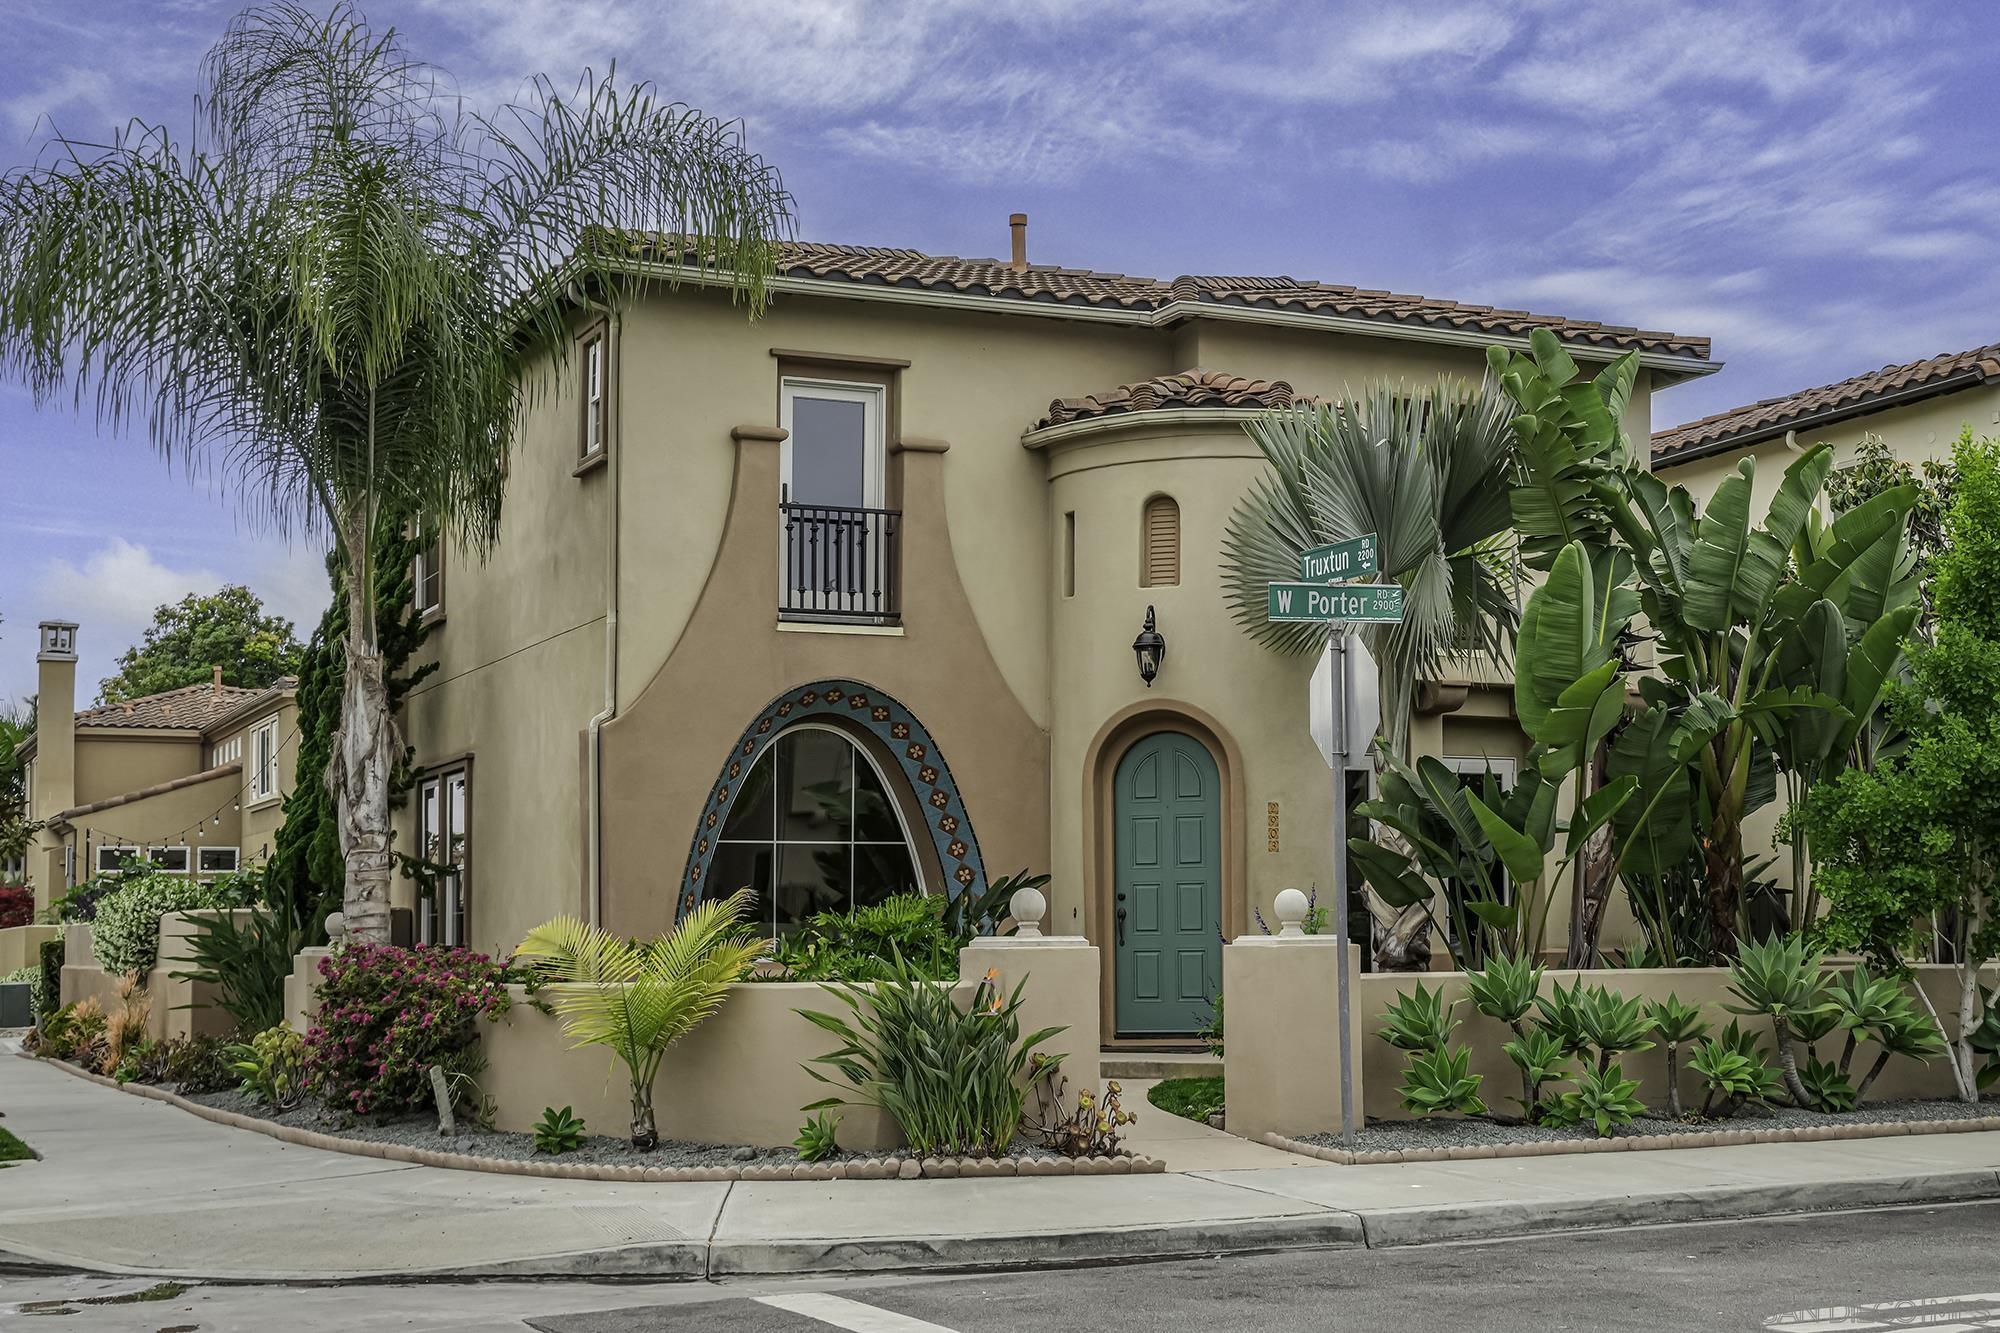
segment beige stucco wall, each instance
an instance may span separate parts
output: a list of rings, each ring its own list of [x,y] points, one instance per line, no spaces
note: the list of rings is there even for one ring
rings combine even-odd
[[[118,729],[85,727],[77,730],[76,755],[76,789],[73,806],[104,800],[203,771],[207,767],[205,750],[198,736],[191,734],[131,735]]]
[[[1864,435],[1878,435],[1897,457],[1919,464],[1928,459],[1949,459],[1953,442],[1968,425],[1977,437],[2000,434],[2000,385],[1986,385],[1844,420],[1826,427],[1799,431],[1795,434],[1801,449],[1824,441],[1834,444],[1836,467],[1849,466]],[[1685,486],[1703,507],[1723,478],[1735,471],[1743,457],[1754,457],[1756,469],[1752,492],[1752,515],[1762,515],[1794,455],[1781,437],[1751,447],[1658,468],[1659,475],[1671,485]],[[1750,814],[1744,821],[1745,857],[1771,856],[1775,859],[1766,876],[1789,888],[1794,880],[1790,848],[1777,840],[1777,825],[1788,804],[1781,780],[1777,800]]]
[[[277,830],[283,821],[283,803],[295,787],[299,743],[296,700],[285,696],[273,707],[262,709],[222,732],[211,734],[202,751],[203,765],[216,745],[239,740],[242,771],[236,778],[241,809],[235,844],[240,847],[243,865],[267,859],[273,848]],[[253,758],[249,732],[276,717],[278,744],[277,761],[278,788],[275,795],[255,802],[250,801],[251,766]],[[222,841],[218,833],[207,838],[210,843]]]
[[[161,919],[157,962],[147,975],[143,989],[148,999],[148,1032],[154,1039],[163,1040],[199,1035],[227,1035],[235,1031],[234,1019],[217,1005],[219,986],[177,978],[172,973],[189,965],[188,939],[199,930],[199,920],[219,913],[204,911],[170,914]],[[109,1015],[119,1011],[119,977],[100,968],[90,947],[90,924],[78,923],[65,926],[65,957],[62,971],[60,1001],[66,1005],[95,997]],[[230,912],[240,925],[249,919],[248,911]]]
[[[583,844],[582,737],[603,696],[607,473],[601,468],[577,476],[576,398],[561,389],[539,399],[527,416],[509,468],[501,541],[485,559],[453,549],[445,557],[444,611],[416,661],[440,667],[406,697],[400,722],[420,768],[471,755],[471,878],[468,944],[504,956],[531,927],[560,912],[581,912]],[[415,852],[415,790],[394,812],[398,851]],[[391,889],[396,907],[415,907],[414,883],[399,876]]]
[[[204,781],[75,817],[66,839],[77,848],[77,877],[80,882],[95,874],[95,849],[105,845],[127,843],[141,847],[184,843],[191,848],[190,865],[194,865],[192,849],[205,845],[241,846],[238,799],[241,795],[241,775],[233,768]],[[186,832],[199,824],[201,836]]]
[[[31,925],[0,928],[0,974],[5,974],[26,966],[39,966],[41,943],[62,933],[56,925]]]

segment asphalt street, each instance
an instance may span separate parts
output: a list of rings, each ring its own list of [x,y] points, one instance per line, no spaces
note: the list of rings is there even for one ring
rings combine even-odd
[[[0,1279],[0,1328],[167,1332],[394,1330],[568,1333],[940,1333],[1054,1333],[1138,1326],[1155,1333],[1210,1333],[1239,1328],[1279,1333],[1295,1330],[1478,1329],[1482,1333],[1558,1333],[1562,1330],[1771,1330],[1775,1333],[1847,1333],[1916,1328],[1936,1333],[2000,1327],[2000,1204],[1970,1204],[1586,1233],[1498,1243],[1272,1254],[1168,1263],[931,1279],[665,1284],[449,1284],[298,1287],[200,1286],[162,1294],[147,1281],[21,1276]],[[120,1303],[103,1299],[132,1292],[161,1298]]]

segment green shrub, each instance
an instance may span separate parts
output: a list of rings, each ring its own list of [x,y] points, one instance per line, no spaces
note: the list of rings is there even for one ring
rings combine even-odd
[[[1442,987],[1433,992],[1419,981],[1412,992],[1400,995],[1383,1014],[1384,1025],[1378,1034],[1387,1043],[1399,1049],[1412,1052],[1436,1052],[1442,1050],[1460,1021],[1455,1016],[1456,1003],[1444,1004]]]
[[[187,941],[190,969],[171,973],[176,978],[211,984],[218,989],[217,1005],[234,1018],[237,1030],[259,1032],[285,1022],[285,988],[303,937],[288,908],[252,907],[248,920],[239,924],[233,913],[221,912],[200,919]]]
[[[1684,1118],[1679,1081],[1679,1053],[1681,1048],[1705,1036],[1710,1029],[1710,1024],[1701,1018],[1701,1007],[1680,1002],[1676,994],[1671,993],[1664,999],[1648,1005],[1646,1013],[1665,1051],[1669,1117],[1675,1120]]]
[[[1733,1020],[1716,1036],[1699,1040],[1688,1065],[1703,1080],[1706,1088],[1699,1116],[1703,1119],[1731,1117],[1747,1102],[1768,1103],[1783,1093],[1782,1076],[1766,1061],[1759,1040]]]
[[[1485,1114],[1487,1107],[1477,1094],[1483,1076],[1468,1073],[1469,1051],[1465,1048],[1413,1051],[1399,1090],[1405,1108],[1418,1115],[1453,1113],[1470,1116]]]
[[[890,979],[869,987],[836,983],[832,993],[851,1013],[847,1016],[801,1010],[801,1016],[841,1040],[842,1046],[805,1066],[811,1076],[842,1091],[802,1109],[810,1112],[845,1105],[870,1105],[884,1110],[896,1121],[912,1151],[920,1154],[991,1155],[1007,1152],[1021,1126],[1025,1082],[1038,1047],[1065,1029],[1055,1026],[1021,1037],[1018,1017],[1025,981],[1009,995],[1000,991],[992,971],[978,983],[969,1006],[961,1011],[948,989],[897,956],[891,958]]]
[[[334,951],[320,961],[320,1012],[305,1038],[307,1087],[328,1105],[351,1114],[392,1114],[426,1107],[434,1103],[428,1070],[435,1064],[450,1074],[469,1074],[479,1064],[477,1019],[495,1018],[509,1008],[508,969],[470,950],[428,946],[406,949],[384,944],[354,943]]]
[[[834,1156],[839,1150],[837,1139],[837,1118],[830,1117],[827,1111],[823,1110],[804,1121],[794,1144],[800,1159],[807,1162],[819,1162]]]
[[[281,1111],[295,1107],[303,1097],[305,1089],[305,1040],[288,1025],[280,1024],[257,1033],[248,1043],[236,1043],[229,1048],[232,1069],[241,1079],[240,1092]]]
[[[66,957],[66,942],[62,934],[41,943],[39,950],[39,971],[30,996],[36,1023],[40,1024],[60,1007],[60,991],[61,973]]]
[[[1794,1041],[1801,1024],[1811,1031],[1832,1007],[1822,998],[1828,978],[1821,966],[1821,957],[1800,937],[1772,938],[1761,944],[1744,942],[1731,969],[1730,991],[1741,1003],[1724,1007],[1737,1014],[1768,1017],[1772,1023],[1781,1073],[1794,1102],[1805,1108],[1816,1104],[1799,1077]]]
[[[99,966],[109,975],[136,975],[143,979],[153,969],[157,956],[160,918],[165,914],[212,907],[222,900],[212,886],[183,876],[147,873],[131,875],[116,892],[100,901],[91,924],[92,949]]]
[[[1225,1027],[1224,996],[1218,992],[1209,1003],[1209,1015],[1203,1025],[1196,1030],[1196,1034],[1211,1055],[1219,1060],[1225,1057]]]
[[[1578,1076],[1575,1088],[1566,1091],[1544,1111],[1543,1124],[1590,1127],[1601,1138],[1609,1137],[1615,1128],[1629,1123],[1647,1108],[1637,1097],[1638,1081],[1625,1079],[1620,1066],[1615,1063],[1604,1069],[1587,1069]]]
[[[904,894],[846,913],[819,913],[810,918],[796,934],[777,940],[772,955],[788,980],[876,981],[890,975],[890,957],[899,956],[931,980],[955,980],[958,970],[958,951],[963,941],[948,928],[939,900],[920,894]]]
[[[1518,1101],[1522,1108],[1523,1117],[1531,1123],[1539,1123],[1543,1106],[1541,1090],[1545,1083],[1567,1077],[1569,1056],[1559,1038],[1544,1028],[1538,1026],[1529,1028],[1503,1046],[1502,1050],[1522,1073],[1523,1091]]]
[[[573,1114],[573,1107],[567,1105],[560,1109],[546,1108],[543,1115],[533,1128],[534,1149],[538,1152],[550,1155],[560,1155],[580,1149],[585,1139],[585,1121]]]
[[[1580,976],[1566,992],[1560,985],[1552,986],[1549,993],[1536,998],[1537,1023],[1560,1043],[1566,1056],[1580,1056],[1591,1047],[1591,1039],[1584,1018],[1585,994]]]
[[[1645,1015],[1643,1002],[1637,998],[1628,999],[1600,985],[1591,987],[1577,1001],[1577,1021],[1588,1043],[1597,1053],[1596,1069],[1601,1073],[1607,1069],[1615,1055],[1649,1049],[1655,1044],[1650,1038],[1655,1026],[1653,1019]]]
[[[169,1040],[158,1047],[156,1062],[141,1078],[165,1085],[184,1095],[217,1092],[238,1085],[240,1078],[231,1066],[230,1048],[233,1044],[226,1038],[210,1034]]]
[[[36,1049],[36,1054],[94,1069],[102,1062],[108,1019],[99,1000],[93,996],[74,1004],[63,1006],[45,1020],[41,1028]]]

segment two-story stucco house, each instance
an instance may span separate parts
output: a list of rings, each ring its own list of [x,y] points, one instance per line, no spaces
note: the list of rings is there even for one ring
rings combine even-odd
[[[211,681],[136,699],[75,711],[77,624],[50,620],[40,625],[37,731],[18,751],[26,765],[28,818],[42,824],[28,866],[39,906],[93,875],[115,871],[131,857],[170,873],[209,876],[232,872],[267,858],[294,779],[297,734],[294,680],[287,678],[261,690],[222,684],[220,667]]]
[[[1105,1030],[1134,1038],[1191,1032],[1219,978],[1219,948],[1283,887],[1330,884],[1329,771],[1308,731],[1310,661],[1284,659],[1253,645],[1225,610],[1217,563],[1226,518],[1262,464],[1242,425],[1257,410],[1372,382],[1482,376],[1485,347],[1550,327],[1588,364],[1636,349],[1642,365],[1627,430],[1648,439],[1652,392],[1712,369],[1706,340],[1277,277],[1142,278],[1029,263],[1018,214],[1012,260],[970,260],[891,249],[795,243],[784,248],[769,313],[753,321],[721,291],[690,286],[608,294],[580,317],[563,384],[533,407],[512,460],[501,544],[482,565],[442,552],[419,571],[438,671],[408,696],[402,722],[426,776],[397,820],[401,849],[460,866],[417,911],[420,936],[504,951],[547,916],[569,911],[630,935],[660,932],[703,896],[754,887],[765,931],[907,888],[950,894],[1022,868],[1051,873],[1049,929],[1086,935],[1102,948]],[[1419,746],[1476,768],[1517,759],[1522,744],[1504,677],[1479,671],[1420,700]],[[1166,645],[1155,678],[1142,678],[1133,644],[1149,618]]]

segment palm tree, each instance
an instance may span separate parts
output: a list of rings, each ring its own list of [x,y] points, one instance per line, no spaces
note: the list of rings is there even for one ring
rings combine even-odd
[[[657,1144],[652,1088],[667,1050],[720,1007],[729,990],[769,948],[769,940],[736,930],[754,901],[750,890],[740,890],[726,899],[704,901],[682,918],[668,935],[644,943],[627,940],[571,917],[560,917],[530,931],[514,955],[555,984],[554,1007],[577,1046],[603,1045],[627,1068],[632,1088],[632,1143],[643,1151]]]
[[[496,117],[465,110],[440,75],[344,4],[323,19],[285,2],[241,14],[206,58],[190,142],[137,122],[103,145],[54,136],[36,166],[0,177],[0,370],[24,379],[40,404],[67,392],[112,427],[139,414],[162,453],[194,470],[218,460],[240,489],[246,511],[282,535],[330,540],[348,575],[349,619],[340,720],[328,780],[337,798],[346,919],[358,935],[386,940],[391,862],[389,789],[398,754],[372,600],[370,533],[379,511],[408,512],[476,556],[496,541],[507,458],[524,412],[564,366],[578,302],[633,291],[638,258],[658,280],[716,281],[760,310],[777,239],[789,230],[790,202],[775,171],[746,150],[734,126],[588,73],[568,96],[542,78]],[[622,228],[645,228],[700,242],[629,246]]]
[[[1358,633],[1378,666],[1382,746],[1406,764],[1410,759],[1410,718],[1418,682],[1436,678],[1447,660],[1481,650],[1505,661],[1518,620],[1510,550],[1509,472],[1512,456],[1511,403],[1492,388],[1442,380],[1414,392],[1384,382],[1358,395],[1261,414],[1246,427],[1269,464],[1231,515],[1223,546],[1222,575],[1234,618],[1255,641],[1289,656],[1315,654],[1325,646],[1331,626],[1268,620],[1266,584],[1298,578],[1298,556],[1312,546],[1376,533],[1380,578],[1405,588],[1405,618],[1399,625],[1363,625]],[[1384,920],[1376,957],[1382,966],[1408,965],[1428,950],[1423,937],[1428,918],[1421,903]],[[1393,915],[1377,903],[1378,919]]]

